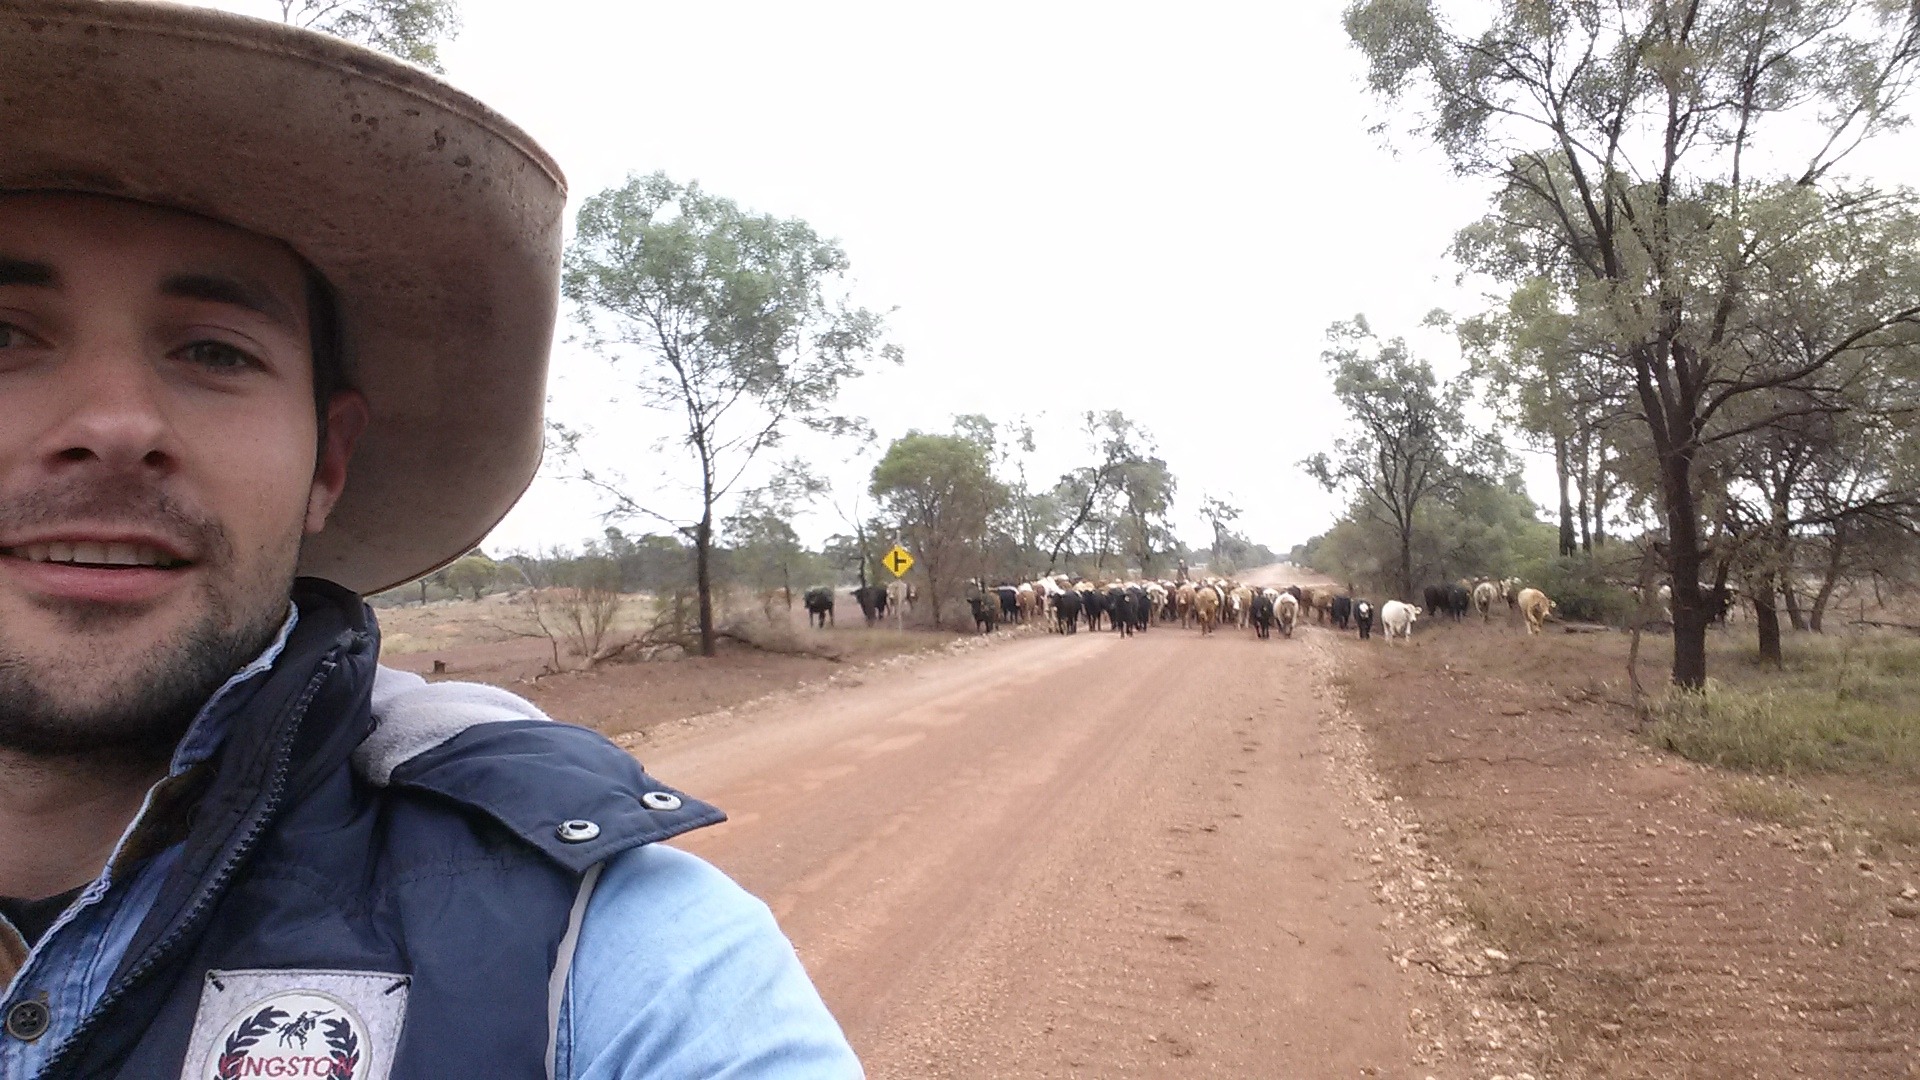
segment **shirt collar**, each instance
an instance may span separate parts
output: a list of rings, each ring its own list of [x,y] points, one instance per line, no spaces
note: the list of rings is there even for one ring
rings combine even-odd
[[[204,704],[177,747],[170,766],[169,776],[177,776],[215,755],[224,740],[230,725],[231,711],[220,708],[223,701],[241,686],[272,668],[283,651],[298,620],[298,606],[290,603],[288,614],[276,637],[259,655],[229,678]]]

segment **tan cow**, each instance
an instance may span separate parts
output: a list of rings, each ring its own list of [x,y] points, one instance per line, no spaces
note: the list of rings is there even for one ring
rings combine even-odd
[[[1182,628],[1191,627],[1195,609],[1196,588],[1190,583],[1181,583],[1174,592],[1175,615]]]
[[[1530,635],[1540,633],[1545,618],[1558,606],[1540,590],[1530,587],[1520,590],[1517,599],[1517,605],[1526,620],[1527,631]]]
[[[1231,614],[1231,621],[1238,627],[1244,629],[1250,625],[1251,606],[1255,590],[1243,585],[1232,589],[1228,601],[1228,610]]]
[[[1203,635],[1211,634],[1218,618],[1221,605],[1221,594],[1217,587],[1208,585],[1195,590],[1194,599],[1194,613]]]

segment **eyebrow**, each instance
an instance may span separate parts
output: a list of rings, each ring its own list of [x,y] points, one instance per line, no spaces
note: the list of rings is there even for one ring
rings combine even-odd
[[[293,311],[267,288],[238,278],[213,274],[188,273],[169,276],[161,283],[160,290],[166,296],[229,305],[251,311],[281,324],[288,329],[297,329],[301,323]]]
[[[42,263],[0,256],[0,286],[19,286],[46,288],[57,287],[58,277],[52,266]]]

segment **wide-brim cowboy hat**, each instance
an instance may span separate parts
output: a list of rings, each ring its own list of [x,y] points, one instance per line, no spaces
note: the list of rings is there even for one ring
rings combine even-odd
[[[368,397],[373,418],[350,467],[347,487],[324,532],[308,540],[300,570],[367,594],[427,574],[478,544],[524,492],[540,462],[547,359],[555,323],[565,186],[560,169],[526,134],[478,102],[410,65],[317,33],[207,9],[145,0],[0,0],[0,190],[60,190],[117,196],[189,211],[283,241],[329,280],[337,295],[351,382]]]

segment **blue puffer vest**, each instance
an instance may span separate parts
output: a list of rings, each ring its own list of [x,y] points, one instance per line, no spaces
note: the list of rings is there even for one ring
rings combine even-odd
[[[719,811],[650,780],[629,755],[591,731],[544,720],[490,722],[465,729],[396,765],[382,787],[355,772],[349,757],[376,726],[370,704],[378,652],[377,625],[358,597],[328,583],[303,579],[295,591],[301,617],[278,663],[252,691],[240,696],[214,780],[197,806],[181,857],[97,1009],[46,1072],[47,1078],[174,1078],[181,1077],[204,997],[229,971],[270,975],[283,970],[381,974],[406,991],[403,1023],[378,1072],[394,1080],[542,1077],[546,1071],[551,981],[587,872],[622,851],[722,820]],[[275,1025],[231,1026],[216,1034],[234,1062],[218,1075],[247,1075],[245,1056],[306,1015],[265,1014]],[[302,1036],[352,1040],[363,1029],[312,1028]],[[364,1063],[337,1075],[376,1075]]]

